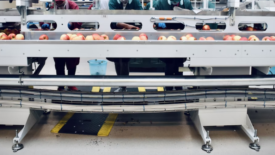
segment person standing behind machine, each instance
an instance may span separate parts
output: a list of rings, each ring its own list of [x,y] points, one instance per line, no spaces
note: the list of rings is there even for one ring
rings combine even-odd
[[[77,66],[79,64],[80,58],[54,58],[55,64],[56,74],[59,75],[65,75],[65,66],[66,66],[68,71],[68,75],[75,75]],[[55,0],[56,8],[57,9],[68,9],[79,10],[79,8],[77,4],[76,3],[69,0]],[[80,28],[81,27],[81,23],[69,23],[68,26],[68,28],[72,30],[76,28]],[[50,24],[46,23],[42,23],[40,24],[43,30],[44,29],[48,29],[50,28]],[[78,89],[74,86],[69,86],[68,89],[70,91],[77,91]],[[52,3],[46,3],[46,7],[50,7],[52,9],[54,8],[54,4]],[[58,89],[58,91],[62,91],[65,89],[64,86],[59,86]],[[52,26],[55,27],[55,25]]]
[[[154,1],[153,6],[155,9],[156,10],[173,10],[174,7],[180,7],[184,9],[194,10],[193,9],[190,0],[156,0],[158,1]],[[179,71],[179,67],[183,67],[183,64],[186,60],[186,58],[160,58],[166,65],[165,72],[165,76],[168,76],[177,75],[179,76],[183,74],[180,72]],[[164,23],[159,23],[156,25],[160,28],[166,28],[166,24]],[[165,87],[166,91],[170,91],[173,90],[173,87]],[[182,90],[182,87],[175,87],[176,90]],[[146,9],[149,9],[150,7],[150,3],[148,3],[146,7]]]
[[[140,0],[110,0],[109,3],[109,9],[112,10],[143,10]],[[129,76],[129,64],[130,58],[106,58],[110,61],[114,62],[117,75],[122,76],[120,75]],[[136,26],[125,23],[117,22],[119,23],[112,23],[112,26],[122,29],[139,29]],[[117,91],[126,91],[126,87],[122,87]]]

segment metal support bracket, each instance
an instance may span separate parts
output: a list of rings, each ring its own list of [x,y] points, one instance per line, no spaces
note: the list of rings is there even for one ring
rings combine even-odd
[[[19,150],[23,149],[24,145],[19,143],[22,141],[22,140],[30,130],[33,126],[40,118],[41,114],[42,116],[43,111],[35,110],[31,110],[30,108],[30,113],[26,123],[21,131],[17,134],[17,130],[16,132],[16,136],[13,140],[14,146],[13,144],[12,149],[15,153],[16,152]]]
[[[25,6],[17,6],[17,10],[18,10],[21,16],[21,23],[22,25],[26,25],[26,21],[27,11],[27,7]]]
[[[209,153],[214,149],[211,145],[211,139],[209,136],[209,132],[205,130],[204,126],[227,126],[240,125],[243,130],[251,140],[253,143],[250,144],[249,147],[257,151],[261,150],[259,144],[258,146],[259,138],[257,135],[257,130],[255,130],[247,114],[247,108],[227,108],[225,109],[206,109],[195,111],[191,111],[190,113],[191,118],[194,123],[196,128],[200,134],[204,142],[204,145],[202,146],[202,150],[207,151],[205,152]]]
[[[229,17],[230,21],[230,25],[233,26],[235,25],[235,21],[236,9],[232,7],[231,9],[230,7],[230,19]]]

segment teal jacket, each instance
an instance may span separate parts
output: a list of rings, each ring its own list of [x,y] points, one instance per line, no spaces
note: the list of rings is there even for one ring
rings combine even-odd
[[[173,10],[174,6],[173,5],[169,5],[167,0],[154,0],[153,2],[153,6],[155,9],[156,10]],[[193,8],[191,4],[190,0],[183,0],[183,5],[178,6],[185,9],[193,10]],[[148,10],[150,7],[150,3],[148,3],[144,9],[144,10]]]
[[[139,0],[132,0],[131,4],[127,4],[125,10],[143,10],[142,5]],[[118,0],[110,0],[109,3],[109,10],[123,10],[123,5],[121,2],[119,5]]]

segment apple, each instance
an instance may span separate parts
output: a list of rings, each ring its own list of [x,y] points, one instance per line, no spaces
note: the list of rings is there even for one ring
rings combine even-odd
[[[49,40],[48,36],[44,34],[40,36],[39,39],[40,40]]]
[[[197,39],[195,37],[191,37],[187,39],[190,41],[193,41]]]
[[[210,30],[210,26],[208,25],[204,25],[202,29],[203,30]]]
[[[10,33],[12,34],[8,34],[10,35],[8,36],[10,40],[15,40],[16,35],[14,33]]]
[[[140,37],[136,36],[135,36],[131,39],[134,40],[140,40]]]
[[[212,37],[207,37],[206,40],[216,40]]]
[[[161,36],[157,39],[160,40],[166,40],[168,39],[164,36]]]
[[[10,40],[10,39],[6,34],[2,34],[0,38],[0,40]]]
[[[247,41],[249,40],[245,37],[241,37],[240,40],[241,41]]]
[[[188,40],[186,36],[182,36],[180,39],[181,40],[185,40],[183,41]]]
[[[101,40],[100,35],[98,34],[94,34],[92,35],[94,39],[95,40]]]
[[[126,40],[126,38],[122,36],[121,35],[118,39],[117,37],[117,40]]]
[[[241,38],[241,36],[235,35],[237,36],[232,37],[234,41],[239,41]]]
[[[88,35],[87,37],[86,35],[86,40],[94,40],[94,39],[92,35]]]
[[[78,36],[85,36],[83,34],[79,33],[75,34]]]
[[[252,36],[249,36],[248,40],[249,40],[254,37],[258,38],[254,35],[250,35]]]
[[[60,40],[70,40],[70,38],[67,34],[63,34],[62,36],[61,34]]]
[[[227,41],[233,41],[233,38],[230,36],[229,36],[224,40]]]
[[[193,35],[191,34],[187,34],[186,37],[187,39],[191,37],[193,37]]]
[[[266,37],[262,38],[262,41],[270,41],[270,37],[268,36],[264,36]]]
[[[102,38],[103,36],[103,40],[109,40],[109,37],[105,34],[101,35]]]
[[[15,38],[15,40],[24,40],[24,35],[20,34],[17,34]]]
[[[67,34],[69,37],[70,39],[72,36],[72,34]]]
[[[229,35],[225,35],[223,38],[223,40],[225,40],[229,37],[232,37]]]
[[[8,35],[11,33],[11,30],[7,28],[7,29],[4,30],[4,32],[7,36]]]
[[[2,35],[6,33],[1,32],[0,35],[0,39]]]
[[[275,41],[275,36],[272,36],[268,39],[270,39],[270,41]]]
[[[116,34],[113,38],[113,40],[116,40],[122,36],[118,34]]]
[[[251,41],[259,41],[259,38],[255,37],[252,37],[248,40]]]
[[[250,26],[245,29],[248,31],[254,31],[254,28]]]
[[[148,40],[148,36],[145,33],[141,33],[139,36],[141,40]],[[144,38],[144,37],[146,37]],[[146,39],[145,39],[146,38]]]
[[[84,40],[86,39],[82,36],[77,36],[72,39],[73,40]]]
[[[169,40],[177,40],[175,36],[170,36],[166,39]]]
[[[73,40],[73,38],[78,37],[76,34],[72,34],[70,37],[70,40]]]
[[[140,36],[140,38],[139,36],[140,40],[148,40],[148,37],[144,36]]]
[[[204,37],[200,37],[199,40],[206,40],[206,38]]]

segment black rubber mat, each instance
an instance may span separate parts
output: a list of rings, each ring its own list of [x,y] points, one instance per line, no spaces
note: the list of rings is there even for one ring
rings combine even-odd
[[[92,135],[97,135],[98,132],[108,116],[108,114],[99,114],[81,113],[75,113],[68,121],[59,131],[59,133],[79,134]]]

